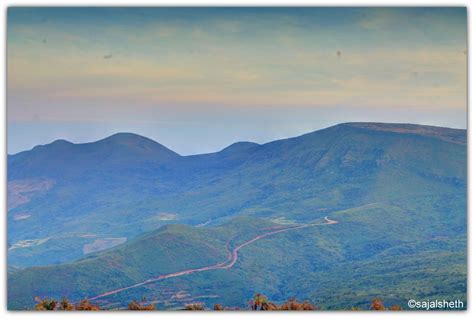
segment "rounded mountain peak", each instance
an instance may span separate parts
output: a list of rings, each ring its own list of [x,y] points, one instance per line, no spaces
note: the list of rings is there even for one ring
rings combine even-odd
[[[222,153],[245,151],[251,149],[255,148],[259,146],[261,146],[257,143],[245,141],[239,141],[241,142],[236,142],[228,146],[220,151]]]
[[[179,156],[179,155],[166,147],[155,141],[149,138],[142,136],[138,134],[127,132],[120,132],[98,141],[95,144],[112,146],[125,147],[131,151],[165,153],[171,156]]]

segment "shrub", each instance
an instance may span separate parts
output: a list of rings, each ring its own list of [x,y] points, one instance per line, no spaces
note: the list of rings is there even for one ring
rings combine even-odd
[[[97,305],[92,304],[89,300],[85,299],[80,301],[79,305],[76,305],[74,309],[80,311],[99,311],[100,309],[101,308]]]
[[[59,302],[53,299],[49,300],[48,298],[41,299],[40,297],[36,297],[35,300],[37,303],[35,306],[35,310],[40,311],[71,311],[75,310],[82,311],[97,311],[101,308],[97,305],[90,303],[90,301],[86,299],[82,300],[76,305],[72,304],[67,298],[64,298]]]
[[[301,303],[294,299],[290,299],[286,302],[281,305],[278,305],[272,302],[268,301],[267,297],[261,294],[256,294],[253,300],[249,302],[251,310],[267,310],[271,311],[278,310],[317,310],[317,307],[307,301]]]
[[[51,300],[47,299],[49,298],[41,299],[40,297],[36,297],[35,300],[37,303],[35,306],[35,310],[40,311],[49,311],[56,310],[57,305],[57,301],[53,299]]]
[[[151,304],[147,305],[142,302],[141,303],[134,300],[130,303],[127,305],[128,310],[136,310],[151,311],[156,310],[155,305]]]
[[[204,305],[201,303],[193,303],[189,304],[186,304],[184,310],[197,311],[201,311],[205,310]]]

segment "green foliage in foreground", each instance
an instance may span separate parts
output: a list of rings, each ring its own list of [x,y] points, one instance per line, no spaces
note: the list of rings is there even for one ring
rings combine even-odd
[[[187,303],[182,310],[195,311],[213,310],[216,311],[242,310],[265,311],[311,311],[318,310],[318,307],[307,301],[301,302],[292,298],[281,304],[275,303],[271,301],[264,295],[260,294],[256,294],[248,303],[248,307],[244,308],[234,307],[225,307],[220,304],[214,304],[213,309],[208,308],[202,303]],[[97,311],[102,310],[99,305],[91,303],[88,299],[82,300],[76,304],[71,303],[66,297],[59,301],[46,298],[42,299],[37,296],[36,301],[35,310],[40,311]],[[379,298],[375,298],[367,308],[362,309],[358,307],[352,307],[351,310],[370,310],[383,311],[388,310],[397,311],[402,310],[402,306],[394,305],[390,307],[385,307],[383,301]],[[135,300],[129,303],[125,309],[129,310],[150,311],[157,310],[155,305],[144,300],[140,301]]]

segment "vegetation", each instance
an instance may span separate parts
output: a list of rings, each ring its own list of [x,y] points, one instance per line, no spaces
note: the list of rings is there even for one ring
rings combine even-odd
[[[243,308],[247,305],[245,301],[258,290],[280,305],[290,297],[308,300],[324,310],[365,308],[367,299],[383,298],[388,309],[394,304],[405,304],[409,298],[426,299],[452,297],[466,302],[467,253],[466,198],[466,130],[423,129],[423,134],[412,130],[410,125],[369,125],[343,124],[305,135],[262,145],[238,143],[217,153],[193,156],[179,156],[139,136],[114,136],[104,141],[83,145],[74,145],[62,142],[50,144],[8,158],[9,181],[42,178],[55,181],[52,189],[32,195],[29,202],[11,209],[8,214],[8,243],[10,248],[25,240],[40,240],[41,244],[8,250],[8,306],[11,310],[33,308],[35,296],[59,298],[64,295],[71,299],[83,299],[165,274],[220,263],[228,258],[226,247],[233,248],[270,228],[321,221],[325,215],[338,221],[336,225],[311,227],[272,236],[248,245],[239,251],[239,258],[232,269],[205,271],[156,282],[99,299],[102,308],[126,307],[131,299],[140,299],[141,295],[164,302],[161,309],[173,309],[200,302],[207,308],[213,308],[216,294],[222,304]],[[106,237],[128,237],[125,243],[108,250],[82,255],[84,246],[101,238]],[[31,216],[26,219],[14,219],[25,211]],[[163,213],[172,214],[176,218],[163,220]],[[171,297],[182,290],[188,297]]]
[[[35,307],[36,311],[55,311],[53,310],[62,311],[97,311],[101,308],[97,305],[90,303],[90,301],[86,299],[82,300],[77,304],[70,303],[68,299],[64,298],[59,302],[53,299],[46,298],[42,299],[38,297],[35,298],[37,303]]]
[[[268,301],[267,297],[261,294],[256,294],[253,300],[252,299],[249,303],[251,310],[267,310],[271,311],[278,310],[295,310],[299,311],[304,310],[317,310],[317,307],[313,305],[307,301],[300,303],[295,299],[290,299],[286,302],[280,305],[276,304],[272,302]]]
[[[146,302],[144,301],[140,302],[136,301],[132,301],[132,302],[128,304],[127,308],[129,309],[127,310],[133,310],[146,311],[150,311],[155,310],[155,305],[151,304],[146,304]]]
[[[9,250],[9,265],[24,267],[62,263],[83,257],[83,247],[99,239],[118,237],[131,238],[170,223],[202,224],[212,219],[211,226],[239,215],[272,218],[284,217],[301,222],[324,216],[329,212],[389,200],[396,200],[416,196],[466,193],[466,131],[438,129],[426,134],[414,134],[409,125],[397,125],[393,127],[377,124],[371,126],[343,124],[301,136],[260,145],[240,143],[231,146],[218,153],[193,156],[179,156],[159,144],[137,135],[119,134],[91,144],[75,145],[65,142],[57,142],[8,157],[8,180],[53,180],[54,186],[46,192],[36,193],[29,202],[11,209],[8,214],[8,246],[27,239],[50,239],[41,245]],[[162,213],[171,213],[177,216],[175,220],[163,220]],[[24,220],[14,220],[28,210],[30,217]],[[445,135],[456,135],[455,139],[445,139]],[[48,226],[44,225],[43,219],[48,219]]]
[[[455,234],[456,224],[452,222],[452,230],[435,222],[439,210],[418,204],[419,214],[432,215],[424,221],[422,215],[414,219],[412,210],[397,202],[399,207],[386,204],[336,212],[330,217],[339,221],[336,225],[320,226],[284,233],[260,240],[240,250],[238,261],[231,270],[214,270],[155,282],[153,288],[137,288],[106,297],[103,301],[126,306],[129,299],[139,299],[143,293],[150,299],[168,300],[167,296],[159,294],[161,289],[183,289],[191,295],[219,294],[222,303],[235,307],[246,306],[242,301],[256,289],[279,301],[292,297],[322,301],[325,309],[351,309],[345,305],[363,306],[363,300],[381,296],[390,304],[403,304],[412,297],[433,299],[447,294],[465,301],[466,281],[466,235]],[[56,266],[40,267],[16,271],[9,275],[9,291],[10,306],[27,308],[35,295],[58,297],[65,295],[73,299],[95,296],[103,292],[136,283],[150,278],[188,268],[196,268],[222,262],[227,258],[225,246],[227,239],[231,238],[230,248],[248,240],[276,224],[256,218],[239,218],[220,227],[208,228],[195,228],[175,225],[163,228],[109,251],[96,254],[78,262]],[[166,303],[171,310],[193,300],[176,298]],[[51,277],[73,277],[68,281],[51,280]],[[203,300],[206,306],[212,307],[211,298]],[[254,267],[265,275],[254,275]],[[299,242],[299,249],[293,249],[295,240]],[[20,286],[38,286],[34,289],[25,289]],[[397,228],[397,235],[390,229]],[[385,222],[379,222],[383,214]]]
[[[248,309],[255,311],[259,310],[264,311],[312,311],[317,310],[319,308],[307,301],[301,302],[293,298],[281,304],[277,304],[268,300],[266,296],[262,294],[256,294],[253,299],[248,302]],[[92,304],[86,299],[80,301],[78,305],[73,305],[64,297],[57,307],[58,302],[54,300],[36,298],[37,304],[34,310],[41,311],[61,311],[88,310],[97,311],[102,309],[98,305]],[[384,311],[389,310],[394,311],[398,311],[402,309],[400,305],[394,305],[387,309],[380,298],[375,298],[371,303],[367,310]],[[151,304],[146,304],[145,301],[139,302],[134,300],[128,304],[127,309],[130,310],[139,310],[150,311],[157,310],[155,306]],[[210,310],[202,303],[190,303],[185,305],[183,310],[194,311],[199,311]],[[242,308],[228,307],[224,307],[220,304],[216,304],[212,307],[214,311],[234,310],[239,310]],[[352,307],[352,310],[363,310],[357,307]]]
[[[202,303],[192,303],[190,304],[186,304],[184,310],[195,311],[201,311],[205,310],[204,304]]]

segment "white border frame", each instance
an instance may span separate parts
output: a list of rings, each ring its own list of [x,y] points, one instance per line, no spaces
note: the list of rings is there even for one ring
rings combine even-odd
[[[177,0],[173,1],[153,0],[140,0],[136,2],[129,0],[103,0],[95,1],[85,0],[81,1],[75,0],[64,1],[58,0],[35,1],[19,0],[3,0],[0,5],[2,7],[0,29],[0,45],[3,56],[0,63],[3,75],[0,80],[0,93],[1,97],[0,122],[2,126],[0,130],[0,148],[3,153],[0,157],[2,162],[0,173],[1,178],[0,185],[0,206],[5,207],[0,218],[0,225],[3,240],[0,253],[3,257],[0,263],[0,310],[2,317],[31,317],[35,315],[46,315],[51,313],[27,312],[10,312],[6,311],[7,297],[6,234],[6,162],[7,147],[6,122],[6,15],[8,6],[466,6],[468,13],[468,47],[474,36],[470,19],[470,4],[468,0],[460,1],[419,0],[415,2],[403,0],[398,1],[370,0],[361,1],[353,0],[340,1],[298,0],[294,2],[287,0],[260,0],[254,1],[250,0],[228,1],[209,0],[205,1],[193,0]],[[459,312],[383,312],[384,315],[394,316],[403,315],[433,315],[447,317],[464,317],[472,314],[472,274],[473,270],[471,253],[468,253],[468,310]],[[248,317],[256,315],[284,315],[290,313],[280,312],[210,312],[168,312],[159,311],[155,312],[134,312],[133,315],[169,315],[177,317],[187,317],[191,315],[198,317],[221,314]],[[472,192],[471,182],[473,173],[471,168],[473,162],[472,147],[468,144],[468,247],[472,245],[472,221],[470,217]],[[371,312],[326,312],[315,312],[299,313],[299,315],[325,317],[340,317],[368,315],[379,315],[383,313]],[[98,312],[94,313],[86,312],[55,312],[54,316],[61,317],[71,316],[80,317],[85,317],[92,314],[96,317],[103,317],[116,314],[121,315],[131,315],[131,312]],[[469,129],[469,122],[472,122],[472,113],[467,111],[468,141],[472,139],[473,132]],[[473,83],[468,80],[468,96],[473,87]],[[472,70],[471,63],[468,63],[468,78]],[[472,56],[468,48],[468,58]]]

